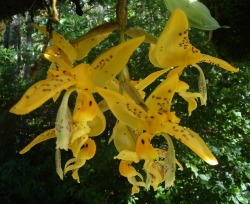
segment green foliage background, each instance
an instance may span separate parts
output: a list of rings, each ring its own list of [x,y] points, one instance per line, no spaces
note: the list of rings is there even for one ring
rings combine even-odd
[[[174,108],[177,113],[182,119],[182,125],[189,127],[201,135],[219,160],[219,166],[209,166],[178,141],[173,140],[176,150],[176,156],[184,167],[184,171],[177,171],[175,184],[171,189],[165,190],[161,186],[155,193],[152,189],[147,192],[142,190],[137,196],[130,196],[131,186],[124,177],[120,176],[118,170],[118,162],[112,158],[117,154],[113,144],[107,144],[116,120],[109,111],[105,113],[108,125],[104,133],[96,139],[97,145],[97,155],[79,170],[81,181],[79,185],[68,174],[62,182],[55,172],[54,156],[55,140],[47,141],[34,147],[31,151],[22,156],[17,153],[37,135],[53,126],[59,103],[48,102],[40,108],[25,116],[18,116],[8,113],[9,108],[17,102],[28,87],[37,81],[44,78],[49,65],[44,59],[41,68],[33,79],[29,75],[31,68],[35,63],[42,49],[43,36],[33,29],[32,34],[34,41],[31,48],[25,46],[26,32],[30,19],[21,17],[22,20],[20,24],[22,39],[22,49],[16,49],[13,45],[6,48],[0,46],[0,190],[0,203],[29,203],[89,203],[93,204],[106,203],[229,203],[248,203],[250,199],[250,154],[249,150],[250,108],[250,62],[249,53],[239,56],[237,51],[233,52],[232,47],[236,50],[242,48],[233,46],[237,44],[246,47],[244,36],[236,36],[228,35],[232,30],[222,29],[215,31],[211,41],[208,40],[207,33],[191,28],[190,35],[191,42],[205,53],[225,59],[241,70],[238,74],[232,74],[211,65],[201,64],[207,79],[208,91],[208,105],[200,107],[188,118],[187,113],[187,104],[180,98],[176,97]],[[63,33],[67,39],[73,39],[85,33],[91,28],[104,22],[115,21],[115,1],[104,1],[99,0],[90,5],[82,1],[84,16],[76,16],[73,3],[59,4],[61,24],[54,27],[59,33]],[[148,0],[142,1],[129,1],[129,25],[142,28],[156,36],[159,35],[164,26],[169,14],[162,0],[152,1]],[[143,78],[156,69],[150,64],[147,56],[149,45],[143,44],[138,52],[134,54],[129,64],[131,78],[137,79]],[[215,0],[210,6],[212,14],[216,6],[224,11],[218,19],[227,19],[226,23],[231,21],[230,27],[234,30],[234,21],[239,26],[240,19],[231,13],[237,11],[228,4],[224,3],[217,5]],[[118,42],[118,33],[113,33],[103,43],[92,50],[86,61],[90,62],[102,51]],[[198,74],[195,69],[186,69],[183,78],[190,84],[192,89],[196,87]],[[46,17],[39,16],[34,19],[39,24],[43,26],[46,22]],[[146,90],[153,90],[159,80]],[[69,155],[65,152],[62,157],[67,160]],[[221,38],[222,33],[227,36],[224,42]]]

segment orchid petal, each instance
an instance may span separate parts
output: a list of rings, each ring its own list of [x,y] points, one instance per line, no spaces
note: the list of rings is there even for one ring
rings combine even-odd
[[[206,105],[207,97],[207,92],[206,81],[205,76],[202,69],[201,69],[199,65],[195,64],[191,66],[195,67],[198,70],[200,74],[198,83],[199,91],[199,93],[203,96],[200,98],[201,102],[202,105]]]
[[[166,189],[172,186],[174,182],[175,178],[176,166],[176,162],[174,146],[172,141],[170,137],[166,134],[163,135],[167,141],[168,145],[168,149],[166,155],[164,165],[164,175],[165,187]]]
[[[161,66],[166,68],[177,66],[186,66],[190,64],[194,64],[201,61],[202,56],[199,50],[190,44],[188,36],[188,20],[184,12],[177,8],[172,14],[169,19],[157,42],[156,47],[153,46],[154,51],[151,51],[151,55],[155,55],[157,61]]]
[[[179,78],[177,74],[170,76],[159,85],[151,94],[147,99],[146,101],[146,105],[150,108],[159,112],[163,113],[170,112],[171,105],[173,96],[174,96],[175,92],[175,90],[178,85]]]
[[[193,93],[184,91],[180,91],[179,94],[182,97],[188,102],[188,111],[189,115],[188,113],[189,117],[192,113],[192,111],[194,111],[197,107],[197,105],[196,98],[200,97],[198,98],[203,99],[203,96],[199,93]]]
[[[120,159],[121,160],[133,162],[138,163],[140,161],[139,157],[136,152],[129,151],[127,150],[122,150],[118,155],[113,158],[118,159]]]
[[[146,186],[145,182],[141,181],[137,181],[135,177],[128,177],[128,182],[133,185],[131,195],[133,195],[140,192],[140,187],[139,189],[140,185],[142,187],[146,187]]]
[[[64,61],[58,57],[57,56],[45,53],[45,54],[42,55],[48,60],[53,63],[55,63],[60,67],[66,68],[69,69],[72,67],[69,65]]]
[[[76,101],[73,115],[73,119],[74,121],[82,123],[86,123],[88,121],[92,121],[95,117],[97,113],[97,109],[98,107],[93,96],[90,92],[86,91],[78,91],[78,95]]]
[[[23,154],[27,152],[34,146],[40,143],[49,139],[56,138],[55,131],[54,127],[53,129],[50,129],[44,132],[39,135],[31,142],[24,148],[18,153]]]
[[[141,122],[140,119],[142,117],[146,117],[146,112],[139,106],[133,101],[129,98],[116,92],[106,89],[97,88],[98,93],[104,98],[114,115],[121,121],[130,127],[137,129]]]
[[[44,103],[51,98],[56,94],[61,92],[63,90],[68,88],[73,85],[77,83],[72,77],[68,76],[59,76],[54,79],[50,79],[42,80],[36,83],[30,87],[16,105],[13,106],[10,110],[11,113],[19,114],[21,115],[26,114],[34,110],[39,107]]]
[[[77,131],[77,135],[75,132],[72,138],[72,142],[77,138],[81,136],[81,134],[87,134],[90,136],[96,136],[102,133],[104,130],[106,126],[106,121],[104,116],[102,112],[100,111],[98,106],[93,96],[90,92],[86,91],[82,91],[81,93],[79,90],[74,110],[73,119],[76,122],[81,124],[79,124],[79,128]]]
[[[78,122],[74,123],[71,127],[71,144],[75,142],[75,140],[82,137],[83,138],[88,138],[88,133],[89,135],[90,129],[88,125],[87,126],[87,121],[83,122],[80,122],[82,123]]]
[[[57,137],[56,144],[56,149],[65,149],[66,151],[68,150],[69,138],[71,133],[72,115],[70,110],[68,106],[68,101],[69,97],[73,90],[69,90],[65,93],[60,106],[58,110],[55,125],[55,133]]]
[[[90,139],[88,139],[77,156],[77,158],[73,158],[67,161],[64,168],[64,174],[71,170],[73,171],[72,176],[79,184],[80,182],[80,181],[78,173],[78,169],[83,166],[86,162],[86,160],[93,158],[96,152],[96,146],[94,140]],[[72,164],[73,163],[75,164]]]
[[[77,52],[77,56],[75,60],[80,60],[87,56],[91,49],[93,48],[106,38],[110,33],[110,32],[102,34],[98,34],[95,36],[88,36],[85,38],[80,37],[80,38],[75,40],[72,44],[76,50]]]
[[[138,38],[132,39],[118,45],[108,50],[95,59],[93,63],[91,65],[91,82],[92,80],[95,86],[104,87],[107,82],[115,78],[118,73],[122,70],[127,63],[129,59],[132,54],[144,40],[144,37],[140,37]]]
[[[68,58],[68,56],[59,48],[55,45],[52,45],[47,47],[44,54],[43,55],[46,59],[53,63],[56,63],[59,68],[65,68],[70,69],[72,66],[72,64]]]
[[[188,103],[188,110],[189,116],[191,115],[192,111],[196,109],[197,107],[197,105],[196,98],[200,98],[201,101],[205,100],[204,99],[203,95],[201,93],[197,93],[187,92],[187,89],[189,89],[189,85],[186,83],[182,81],[179,81],[178,88],[177,86],[176,92],[178,92],[180,96],[184,98]]]
[[[193,131],[189,129],[183,127],[177,124],[166,122],[165,125],[165,130],[164,132],[169,134],[186,145],[188,147],[200,157],[209,164],[214,165],[218,164],[218,162],[205,143],[199,135]]]
[[[69,144],[69,148],[72,152],[74,157],[78,157],[77,156],[79,153],[82,147],[88,139],[88,137],[87,133],[83,132],[85,131],[81,129],[80,132],[83,134],[78,133],[81,135],[76,139],[75,138],[74,142],[71,142],[70,140]]]
[[[156,51],[157,53],[156,49],[157,51],[157,44],[150,43],[152,44],[150,44],[149,55],[149,59],[151,63],[155,66],[159,68],[171,68],[171,65],[170,67],[166,67],[165,64],[162,64],[158,61]]]
[[[143,90],[151,84],[159,77],[168,71],[168,69],[164,69],[159,71],[153,72],[153,73],[149,75],[145,78],[135,85],[135,88],[140,91]]]
[[[146,185],[148,190],[151,184],[152,188],[156,191],[160,183],[164,181],[163,176],[164,178],[164,169],[163,162],[159,161],[152,161],[148,162],[145,162],[144,167],[145,172],[147,173],[147,178]]]
[[[56,149],[55,158],[56,167],[56,171],[59,176],[62,181],[63,179],[63,171],[61,165],[61,154],[60,149]]]
[[[112,136],[111,134],[111,139],[113,139],[115,146],[118,151],[119,152],[123,150],[134,151],[135,151],[135,141],[132,135],[130,130],[129,129],[125,124],[120,121],[118,121],[115,126],[114,125]]]
[[[108,22],[96,27],[95,27],[88,32],[82,36],[79,37],[70,43],[75,47],[75,48],[78,54],[76,60],[79,60],[84,58],[90,51],[93,48],[106,38],[111,32],[118,28],[118,24],[115,22]]]
[[[125,92],[132,100],[146,111],[148,110],[148,108],[145,104],[143,99],[141,95],[137,89],[135,87],[130,81],[121,81],[120,84],[120,88],[125,91]]]
[[[70,61],[74,61],[76,59],[77,53],[76,49],[61,35],[57,33],[54,31],[52,31],[51,42],[57,46],[66,53]],[[48,35],[48,31],[43,27],[41,27],[35,24],[31,24],[42,33],[45,35]]]
[[[77,156],[78,159],[84,159],[88,160],[94,157],[94,156],[96,152],[96,145],[93,139],[89,138],[82,147],[78,155]]]
[[[203,54],[202,57],[202,62],[210,63],[211,64],[222,68],[228,71],[233,72],[239,72],[239,69],[234,67],[225,61],[220,59],[218,59],[218,58]]]
[[[104,115],[101,111],[97,105],[97,112],[95,117],[92,121],[88,121],[87,124],[88,125],[90,129],[89,136],[91,137],[100,135],[105,129],[106,127],[106,120]]]
[[[69,171],[78,169],[83,166],[86,162],[87,161],[83,159],[71,158],[73,159],[68,160],[65,165],[64,170],[64,174],[65,174]],[[73,163],[75,164],[70,164]]]
[[[158,156],[158,154],[155,148],[154,149],[151,143],[152,135],[147,132],[146,132],[142,134],[137,138],[136,147],[136,152],[140,159],[149,160],[153,160],[157,158]]]
[[[132,163],[128,161],[124,161],[122,160],[119,165],[119,171],[122,176],[127,177],[133,177],[138,176],[142,179],[140,180],[143,180],[143,178],[141,174],[137,172],[135,168],[130,164]]]

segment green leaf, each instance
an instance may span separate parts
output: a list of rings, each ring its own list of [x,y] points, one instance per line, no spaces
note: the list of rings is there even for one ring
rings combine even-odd
[[[165,0],[168,9],[172,12],[177,8],[179,8],[185,12],[188,18],[190,26],[196,28],[204,30],[214,30],[220,28],[220,26],[218,22],[212,17],[208,8],[202,3],[196,0],[191,0],[193,1],[187,0]]]

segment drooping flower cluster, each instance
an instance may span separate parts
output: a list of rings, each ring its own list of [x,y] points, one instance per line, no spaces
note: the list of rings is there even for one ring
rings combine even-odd
[[[141,187],[149,189],[151,185],[155,191],[160,183],[165,182],[165,188],[172,186],[175,179],[176,164],[182,168],[175,156],[175,152],[171,136],[183,143],[210,165],[216,165],[218,162],[200,136],[193,131],[180,125],[180,119],[171,108],[174,95],[178,94],[188,102],[188,110],[189,116],[197,107],[197,98],[205,106],[207,98],[205,78],[201,68],[196,63],[206,62],[232,72],[237,72],[238,70],[226,62],[211,56],[203,54],[190,43],[188,35],[188,20],[183,10],[175,9],[160,36],[155,43],[151,43],[149,53],[149,59],[154,66],[162,69],[151,74],[144,79],[135,83],[121,77],[119,82],[116,77],[126,65],[131,55],[147,37],[143,36],[126,41],[108,50],[99,56],[90,64],[81,63],[75,66],[74,62],[85,57],[91,49],[103,40],[112,31],[104,32],[93,32],[70,43],[57,33],[53,32],[50,45],[43,56],[53,63],[47,73],[47,78],[38,82],[29,88],[21,99],[10,111],[16,114],[26,114],[39,107],[52,97],[55,102],[62,91],[64,95],[55,120],[55,128],[46,131],[37,137],[19,153],[24,153],[30,150],[34,145],[51,138],[56,138],[56,169],[61,179],[67,171],[72,171],[73,178],[80,182],[78,171],[85,163],[95,155],[96,147],[93,137],[101,134],[105,128],[106,122],[103,113],[107,108],[100,108],[96,102],[93,93],[97,93],[103,97],[104,101],[118,120],[113,129],[113,133],[110,139],[114,144],[119,153],[115,158],[120,160],[119,170],[121,175],[127,178],[132,185],[132,194],[138,193]],[[197,68],[200,74],[199,81],[199,92],[193,93],[188,91],[189,85],[180,79],[183,69],[190,66]],[[143,90],[164,73],[168,73],[166,77],[145,100]],[[72,150],[72,159],[68,160],[62,169],[60,149]],[[72,91],[77,93],[74,110],[72,112],[68,106],[68,101]],[[160,146],[154,146],[152,140],[162,138],[165,142]],[[143,163],[144,177],[137,169],[134,163]],[[42,33],[47,34],[46,29],[36,26]]]

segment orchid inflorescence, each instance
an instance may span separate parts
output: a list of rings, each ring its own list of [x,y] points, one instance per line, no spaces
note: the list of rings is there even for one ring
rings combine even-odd
[[[218,164],[216,159],[200,136],[190,129],[180,125],[180,119],[172,109],[173,95],[177,94],[187,101],[189,116],[197,107],[198,98],[202,105],[206,105],[207,95],[205,76],[198,63],[206,62],[232,72],[238,72],[238,70],[226,62],[217,58],[202,53],[190,43],[188,33],[189,29],[188,18],[182,10],[177,8],[172,13],[164,29],[158,38],[136,28],[127,28],[122,21],[98,27],[72,42],[67,41],[63,36],[53,31],[50,39],[51,43],[43,54],[46,59],[50,61],[51,65],[47,72],[47,78],[36,83],[28,89],[18,103],[11,108],[10,112],[21,115],[29,113],[39,107],[51,98],[56,101],[62,92],[64,93],[55,121],[55,127],[44,132],[38,136],[19,153],[24,154],[37,144],[49,139],[56,138],[56,171],[62,180],[67,172],[72,171],[72,177],[80,183],[78,171],[89,159],[93,158],[96,152],[94,137],[102,134],[106,126],[106,121],[103,112],[109,109],[117,119],[109,142],[113,141],[118,153],[115,159],[120,159],[119,170],[121,175],[127,178],[132,185],[132,194],[138,193],[141,186],[149,190],[151,185],[155,191],[161,183],[165,182],[165,188],[171,187],[175,179],[176,164],[182,168],[175,156],[175,152],[171,137],[175,138],[184,144],[210,165]],[[151,63],[156,67],[161,69],[152,73],[145,78],[137,82],[133,81],[125,74],[128,69],[126,65],[134,51],[143,43],[150,43],[149,58]],[[90,64],[76,62],[87,56],[90,50],[106,38],[116,28],[133,38],[109,49],[100,55]],[[200,74],[199,81],[199,92],[188,92],[190,86],[179,78],[185,68],[189,68],[191,66],[197,68]],[[147,87],[163,74],[167,74],[163,81],[146,98],[144,90]],[[68,150],[72,150],[72,158],[67,161],[63,168],[61,165],[61,150]],[[69,108],[68,102],[70,96],[73,92],[77,94],[73,110]],[[156,138],[160,138],[164,141],[162,145],[156,147],[152,141]],[[34,24],[36,28],[44,34],[48,35],[47,29]],[[145,174],[142,175],[135,164],[141,162]],[[97,92],[104,100],[98,103],[94,97]]]

